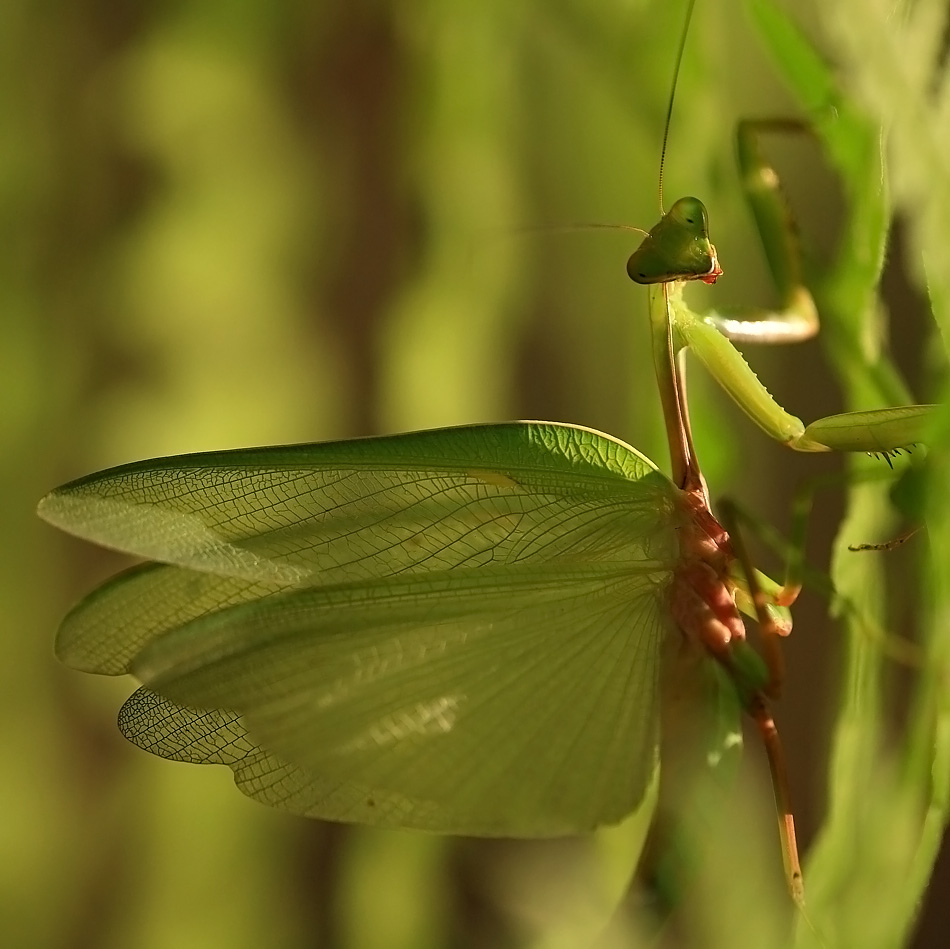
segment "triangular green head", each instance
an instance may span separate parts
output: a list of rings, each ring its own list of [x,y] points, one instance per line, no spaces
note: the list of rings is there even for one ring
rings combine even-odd
[[[662,283],[678,280],[699,280],[711,284],[722,274],[714,245],[709,241],[707,212],[702,202],[694,197],[685,197],[678,200],[653,228],[627,262],[627,273],[633,281],[640,284]]]

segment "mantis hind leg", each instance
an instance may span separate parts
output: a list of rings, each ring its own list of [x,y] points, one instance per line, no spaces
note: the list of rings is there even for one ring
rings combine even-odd
[[[779,621],[771,607],[775,605],[775,596],[766,592],[760,582],[760,574],[752,565],[738,526],[738,517],[734,506],[727,502],[719,507],[723,522],[729,532],[738,567],[744,576],[744,586],[757,618],[769,675],[768,683],[760,688],[744,674],[749,662],[743,655],[744,650],[751,648],[744,642],[738,643],[733,664],[729,668],[744,710],[755,724],[763,743],[769,764],[786,881],[791,897],[797,906],[804,907],[804,885],[797,844],[786,761],[778,731],[770,708],[769,697],[778,697],[785,669],[778,640],[789,633],[791,627]],[[793,595],[784,597],[786,602],[794,601],[797,591]]]

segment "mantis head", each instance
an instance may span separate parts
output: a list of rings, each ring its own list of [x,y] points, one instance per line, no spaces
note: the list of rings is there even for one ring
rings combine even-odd
[[[650,231],[639,247],[627,260],[627,273],[633,281],[640,284],[663,283],[678,280],[699,280],[712,285],[722,273],[714,245],[709,241],[707,212],[702,202],[694,197],[685,197],[676,201],[670,209]]]

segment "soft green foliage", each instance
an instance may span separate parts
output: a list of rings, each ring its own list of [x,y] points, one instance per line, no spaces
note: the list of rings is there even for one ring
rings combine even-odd
[[[636,823],[581,841],[492,846],[377,830],[342,835],[246,802],[219,769],[174,767],[128,747],[108,724],[130,687],[60,671],[47,645],[67,603],[117,566],[33,524],[35,497],[75,474],[136,458],[235,445],[317,439],[523,416],[564,419],[614,433],[663,463],[662,428],[648,356],[645,296],[627,281],[621,264],[632,248],[623,233],[512,239],[511,226],[581,220],[654,224],[659,137],[681,12],[677,3],[563,1],[516,4],[478,0],[170,5],[139,13],[124,5],[10,2],[0,36],[8,69],[0,86],[7,134],[0,180],[8,232],[1,268],[4,534],[11,555],[1,576],[4,778],[0,942],[34,946],[300,946],[583,945],[599,932],[621,893],[645,829]],[[711,293],[731,303],[768,295],[737,187],[729,138],[739,116],[794,111],[820,128],[820,144],[768,143],[831,164],[846,202],[843,224],[826,218],[828,174],[796,181],[800,154],[786,165],[821,308],[826,366],[813,346],[758,357],[755,368],[790,410],[804,418],[911,401],[944,401],[950,291],[943,227],[949,216],[947,83],[934,73],[947,10],[942,0],[804,2],[700,0],[684,61],[666,176],[667,202],[685,192],[703,197],[725,276]],[[799,603],[785,697],[778,707],[806,849],[806,887],[814,927],[798,926],[801,944],[889,946],[908,941],[945,825],[950,779],[950,628],[947,421],[927,456],[926,531],[893,555],[847,553],[847,543],[886,540],[902,528],[881,482],[854,487],[833,562],[838,624],[823,626],[825,603]],[[718,809],[690,812],[711,853],[677,924],[684,944],[780,945],[795,924],[783,894],[763,763],[750,754],[750,768]],[[701,461],[715,494],[729,489],[766,517],[785,523],[790,485],[818,470],[823,458],[790,459],[715,397],[698,370],[689,388]],[[900,214],[906,274],[929,298],[938,331],[903,304],[887,317],[878,283],[889,228]],[[924,335],[910,401],[887,356],[887,342]],[[632,945],[636,923],[617,922],[616,945]],[[815,533],[837,518],[822,506]],[[781,98],[776,73],[795,95]]]
[[[885,639],[889,615],[885,566],[880,556],[856,556],[846,548],[855,536],[878,537],[896,530],[887,484],[868,482],[852,487],[831,570],[848,645],[831,761],[829,814],[808,865],[810,907],[822,938],[800,932],[804,944],[899,945],[909,937],[948,816],[950,736],[947,702],[938,683],[947,681],[946,585],[933,579],[948,575],[946,501],[935,491],[925,512],[929,541],[919,555],[917,593],[923,607],[914,621],[919,642],[909,709],[897,718]],[[793,85],[819,108],[819,129],[844,180],[849,205],[838,263],[820,277],[818,302],[827,326],[827,347],[850,408],[868,408],[907,400],[907,394],[886,354],[884,329],[879,314],[878,286],[887,231],[897,206],[908,222],[911,260],[933,261],[943,233],[933,225],[950,214],[950,179],[945,166],[919,160],[933,151],[932,135],[947,131],[941,118],[950,108],[950,88],[939,70],[941,50],[938,38],[946,30],[946,5],[930,2],[899,10],[883,3],[847,14],[843,5],[828,5],[822,13],[843,63],[844,97],[805,47],[799,48],[762,2],[754,4]],[[932,485],[944,483],[946,445],[936,436],[926,462]],[[937,324],[946,327],[944,268],[930,295]],[[929,120],[912,124],[897,117],[907,109],[917,118],[924,101],[932,108]],[[894,634],[908,635],[911,617],[904,615]],[[946,398],[944,371],[939,385],[926,394]],[[869,466],[858,459],[850,466],[858,478]],[[899,741],[894,743],[894,722],[899,722]],[[936,358],[943,369],[946,352]],[[876,121],[886,130],[882,141]]]

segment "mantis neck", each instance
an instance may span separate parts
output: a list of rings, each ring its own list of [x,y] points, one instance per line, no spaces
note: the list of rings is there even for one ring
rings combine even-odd
[[[660,396],[671,460],[671,477],[675,484],[687,493],[696,495],[709,511],[708,491],[700,469],[692,439],[688,410],[683,353],[676,354],[673,347],[671,302],[682,295],[683,281],[653,285],[650,289],[650,318],[654,367]]]

